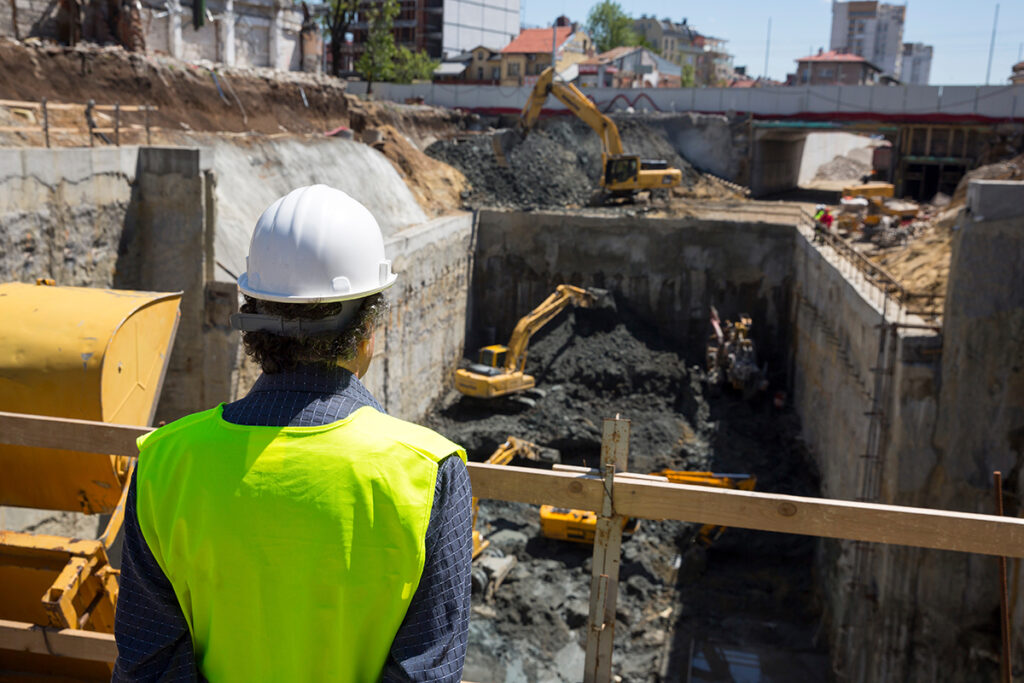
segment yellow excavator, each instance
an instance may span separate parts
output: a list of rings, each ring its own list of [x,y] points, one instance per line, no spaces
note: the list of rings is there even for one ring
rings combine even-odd
[[[540,509],[540,525],[542,535],[549,538],[593,545],[596,529],[597,515],[594,511],[563,508],[559,508],[551,505],[543,505]],[[702,471],[683,471],[664,469],[651,474],[656,477],[663,477],[672,483],[726,488],[750,491],[754,490],[756,483],[755,476],[744,474],[724,474]],[[727,528],[719,525],[705,524],[696,532],[695,541],[705,547],[709,547]],[[629,534],[636,528],[635,520],[623,517],[623,532]]]
[[[500,397],[534,388],[536,384],[534,377],[524,372],[528,344],[531,337],[566,307],[571,304],[581,307],[591,307],[597,305],[610,305],[610,298],[607,291],[593,288],[587,289],[564,284],[557,286],[556,290],[532,311],[518,320],[507,345],[496,344],[483,347],[479,352],[479,362],[457,369],[455,373],[455,388],[467,396],[487,399]]]
[[[485,462],[486,464],[501,465],[506,465],[516,457],[519,457],[536,462],[555,463],[560,461],[560,453],[554,449],[541,447],[531,442],[510,435],[503,444],[499,446]],[[473,496],[472,501],[473,550],[472,555],[473,559],[478,558],[489,545],[490,541],[484,539],[476,527],[479,508],[479,499]]]
[[[642,159],[639,155],[626,154],[616,124],[574,85],[555,81],[553,69],[549,67],[541,73],[520,117],[520,128],[525,134],[535,126],[548,95],[554,95],[579,118],[597,133],[602,143],[602,170],[600,185],[610,197],[628,197],[641,190],[665,190],[680,185],[683,173],[678,169],[669,167],[667,161]]]

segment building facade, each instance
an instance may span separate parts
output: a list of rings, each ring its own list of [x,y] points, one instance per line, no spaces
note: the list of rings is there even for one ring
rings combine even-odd
[[[787,78],[787,85],[872,85],[878,82],[881,69],[858,55],[833,51],[825,52],[819,51],[818,54],[796,60],[798,65],[797,72]]]
[[[903,40],[906,6],[861,0],[846,2],[832,2],[833,17],[829,50],[859,55],[882,70],[882,74],[897,79],[901,78]]]
[[[932,46],[919,43],[905,43],[903,47],[900,78],[903,83],[915,85],[929,85],[930,72],[933,50]]]
[[[497,46],[505,45],[519,34],[520,0],[399,0],[400,12],[392,24],[396,43],[413,51],[424,51],[433,59],[453,58],[480,45]],[[367,39],[368,25],[363,11],[351,27],[354,39],[354,54],[357,59]],[[361,6],[367,9],[382,0],[365,0]]]
[[[681,76],[684,85],[688,85],[691,78],[693,85],[706,86],[716,86],[723,85],[733,78],[733,57],[726,49],[725,40],[704,35],[699,32],[684,19],[680,24],[667,19],[644,16],[634,21],[634,30],[658,51],[661,57],[682,67]]]
[[[558,20],[554,27],[522,30],[516,38],[501,50],[501,85],[508,86],[533,85],[543,71],[552,65],[552,56],[555,55],[555,70],[559,73],[594,56],[593,42],[586,32],[563,17]],[[578,70],[574,70],[574,79]]]

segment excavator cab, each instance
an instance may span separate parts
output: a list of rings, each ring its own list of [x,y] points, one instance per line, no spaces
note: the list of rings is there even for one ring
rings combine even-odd
[[[640,166],[640,161],[639,157],[618,157],[608,159],[605,166],[605,172],[604,185],[610,190],[615,190],[619,185],[627,184],[631,187],[636,185]]]
[[[502,368],[505,364],[505,358],[507,353],[508,347],[504,345],[496,344],[482,347],[479,352],[479,363],[490,368]]]

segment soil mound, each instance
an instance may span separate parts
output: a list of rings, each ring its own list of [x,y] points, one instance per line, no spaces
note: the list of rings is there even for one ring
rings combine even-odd
[[[816,496],[817,483],[798,438],[799,422],[791,412],[774,410],[769,401],[752,405],[731,394],[709,395],[700,369],[686,367],[681,352],[619,305],[619,312],[583,308],[561,314],[531,346],[527,369],[547,393],[531,408],[496,413],[494,405],[461,399],[434,413],[429,425],[468,448],[472,460],[483,461],[509,434],[560,450],[564,464],[598,466],[601,419],[620,413],[631,420],[630,471],[647,473],[662,468],[746,472],[758,476],[758,489]],[[812,662],[825,662],[813,639],[817,618],[811,594],[814,539],[729,529],[708,552],[692,544],[695,527],[686,523],[645,521],[623,544],[616,631],[615,671],[625,681],[678,680],[684,671],[692,638],[808,654]],[[517,556],[517,565],[489,602],[476,595],[465,678],[470,680],[580,681],[586,637],[592,547],[542,538],[536,506],[482,500],[477,528],[504,554]],[[824,679],[824,668],[817,674],[779,680]]]
[[[501,164],[495,152],[492,136],[487,134],[436,142],[425,150],[428,154],[459,169],[469,180],[472,189],[465,195],[466,204],[473,207],[488,206],[520,208],[535,207],[575,207],[589,205],[601,174],[601,143],[595,133],[579,120],[561,117],[543,120],[535,129],[506,151],[506,164]],[[626,117],[613,117],[618,125],[625,149],[644,158],[664,160],[683,172],[683,190],[690,190],[699,182],[700,174],[677,153],[663,132]]]

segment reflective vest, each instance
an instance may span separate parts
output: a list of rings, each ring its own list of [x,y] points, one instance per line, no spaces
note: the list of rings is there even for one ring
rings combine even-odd
[[[191,632],[198,668],[211,681],[376,681],[380,676],[393,640],[419,582],[425,560],[425,543],[439,460],[455,452],[465,461],[465,450],[434,432],[363,407],[341,421],[314,427],[239,426],[222,420],[223,405],[176,421],[139,439],[140,455],[137,472],[137,514],[143,537],[172,585]]]

